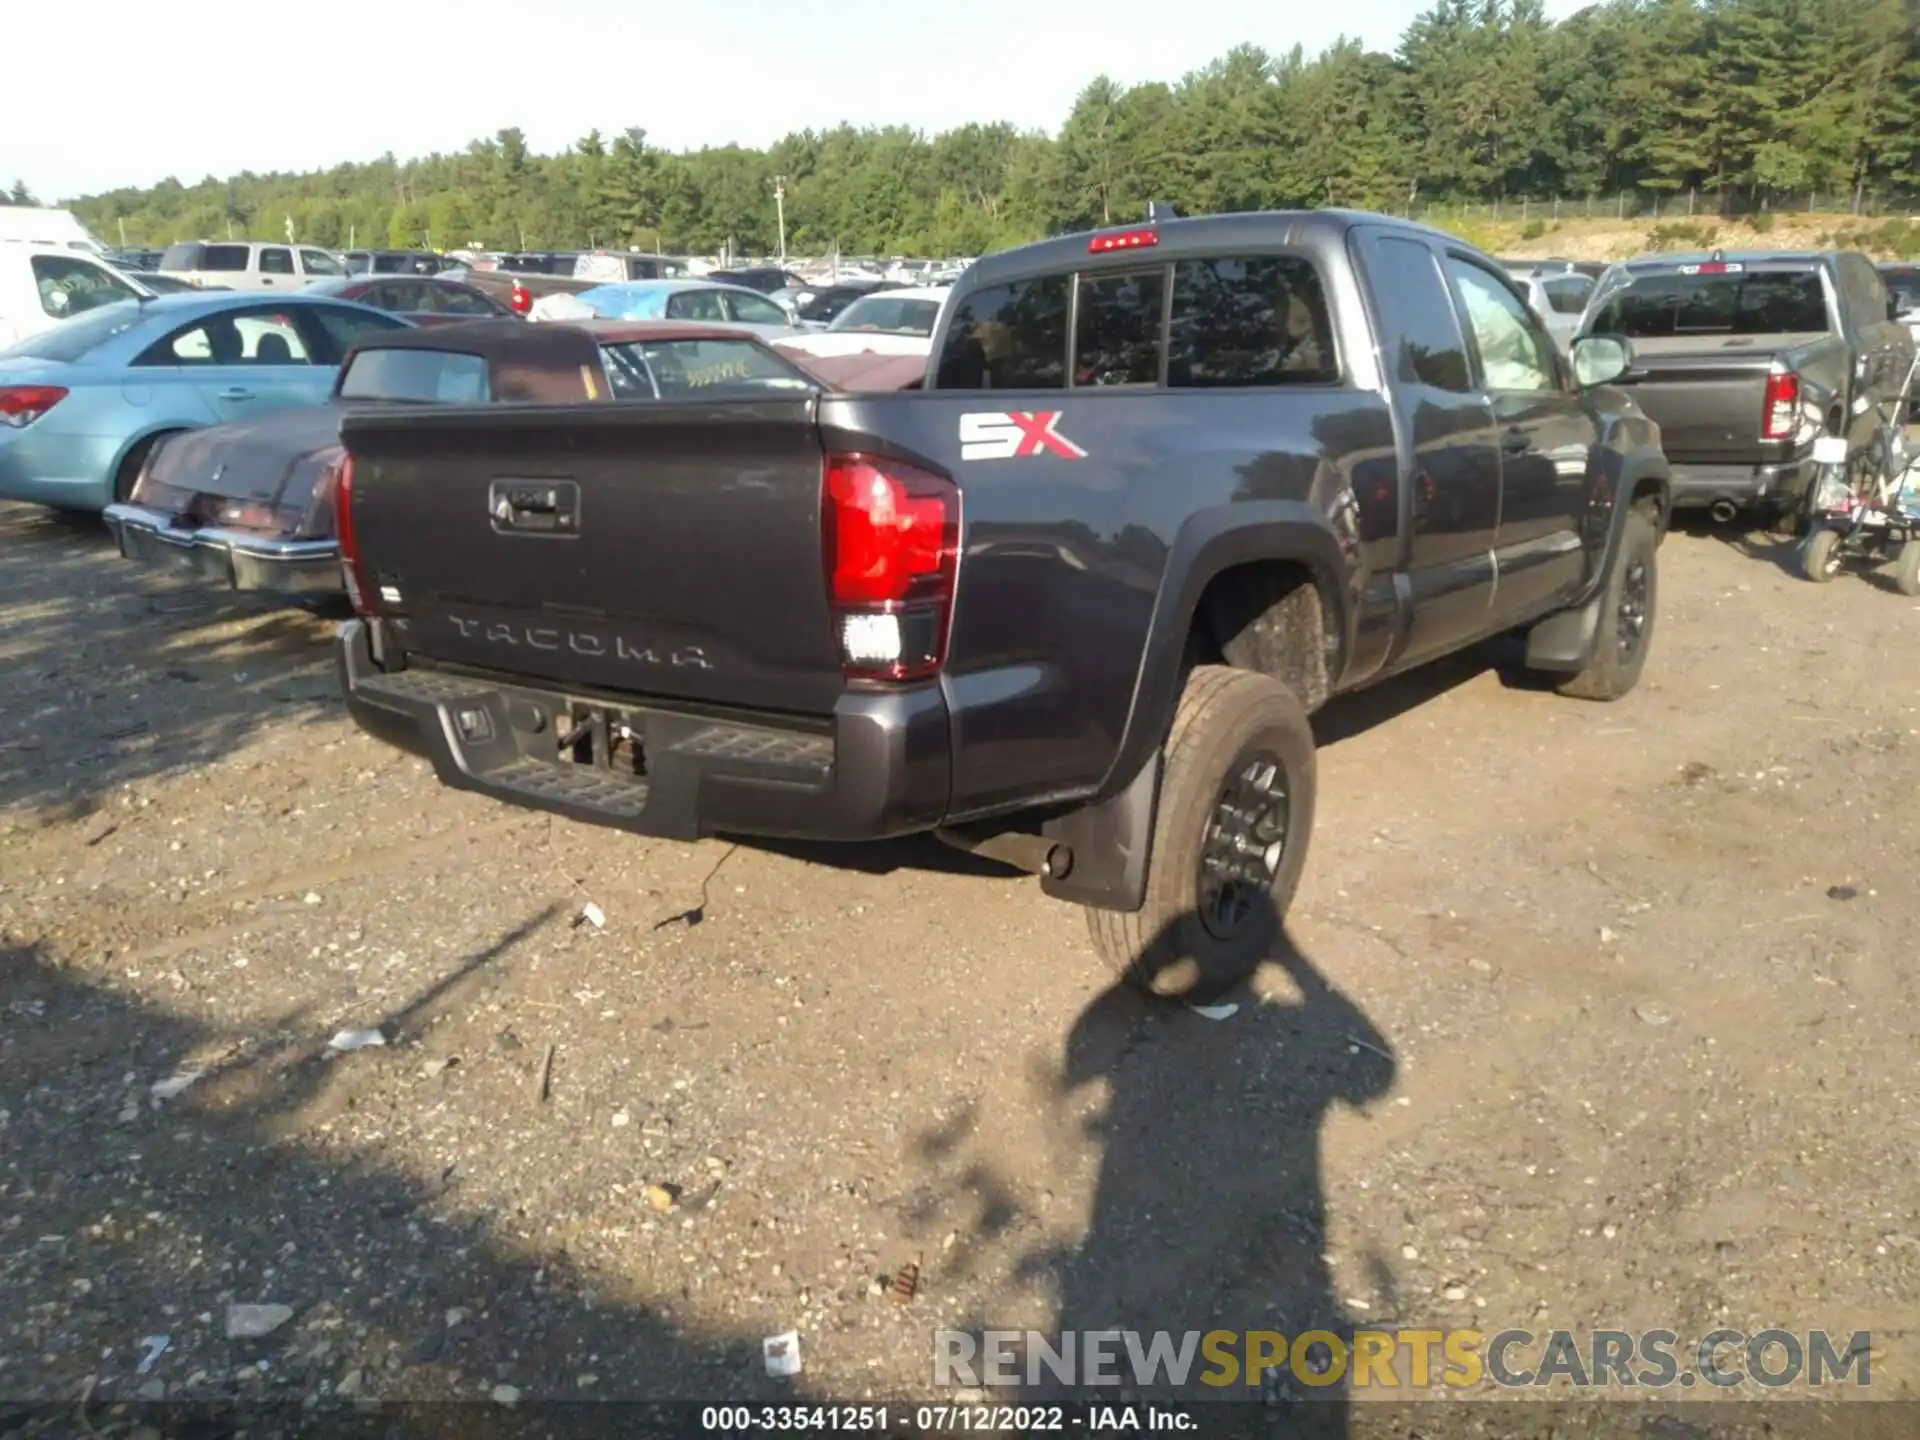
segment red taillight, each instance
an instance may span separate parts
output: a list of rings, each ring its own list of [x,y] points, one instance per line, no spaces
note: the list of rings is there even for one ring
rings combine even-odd
[[[1790,440],[1795,434],[1800,396],[1800,379],[1795,373],[1770,373],[1766,380],[1761,438],[1765,440]]]
[[[530,312],[533,303],[531,295],[517,279],[513,284],[509,299],[509,306],[516,315],[525,316]]]
[[[336,538],[342,562],[343,577],[349,598],[357,613],[368,618],[379,614],[377,593],[369,583],[361,561],[352,514],[353,492],[353,460],[348,455],[338,465],[333,484]]]
[[[1157,246],[1157,231],[1148,227],[1118,232],[1112,232],[1096,235],[1090,239],[1089,253],[1099,253]]]
[[[823,558],[829,603],[835,613],[844,673],[854,679],[909,680],[935,673],[944,659],[957,571],[960,528],[960,489],[950,480],[877,455],[830,455],[825,464],[822,499]]]
[[[1725,263],[1717,262],[1702,263],[1698,268],[1697,273],[1711,275],[1728,273],[1729,267]]]
[[[41,417],[62,400],[69,393],[67,389],[55,386],[19,385],[15,386],[0,386],[0,423],[15,428],[22,428]]]

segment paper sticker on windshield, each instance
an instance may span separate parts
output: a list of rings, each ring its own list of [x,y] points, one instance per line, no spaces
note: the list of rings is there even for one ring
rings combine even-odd
[[[959,435],[962,461],[975,461],[1033,457],[1048,454],[1064,459],[1085,459],[1087,452],[1058,431],[1062,412],[969,412],[959,416]]]

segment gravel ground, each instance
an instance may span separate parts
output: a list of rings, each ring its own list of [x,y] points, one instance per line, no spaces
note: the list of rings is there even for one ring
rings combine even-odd
[[[1643,689],[1615,707],[1560,700],[1470,655],[1336,705],[1323,715],[1320,823],[1285,956],[1222,1022],[1116,992],[1085,942],[1082,920],[1022,879],[926,842],[847,851],[640,841],[441,790],[426,767],[358,735],[335,699],[328,618],[235,601],[126,566],[92,525],[0,507],[0,1403],[187,1398],[769,1398],[761,1338],[797,1331],[807,1393],[845,1399],[928,1395],[934,1328],[1303,1328],[1310,1323],[1872,1331],[1874,1394],[1913,1395],[1920,1316],[1913,953],[1920,749],[1914,603],[1871,574],[1816,588],[1791,576],[1785,548],[1718,530],[1675,535],[1663,553],[1660,635]],[[228,1338],[231,1304],[288,1306],[265,1337]],[[383,1047],[333,1051],[336,1031],[378,1027]],[[921,1268],[910,1304],[883,1292],[907,1263]]]

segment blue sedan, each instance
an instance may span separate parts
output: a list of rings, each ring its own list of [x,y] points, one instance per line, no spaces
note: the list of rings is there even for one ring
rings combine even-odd
[[[328,400],[340,360],[355,339],[369,332],[411,328],[408,322],[365,306],[328,299],[240,292],[198,293],[120,302],[86,312],[0,353],[0,498],[92,512],[128,498],[148,451],[165,435]]]

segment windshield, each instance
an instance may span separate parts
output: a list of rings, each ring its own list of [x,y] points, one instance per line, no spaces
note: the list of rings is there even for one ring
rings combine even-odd
[[[810,379],[765,348],[748,340],[701,339],[695,340],[633,341],[601,347],[613,395],[617,399],[729,398],[814,389]]]
[[[410,348],[373,348],[360,350],[351,357],[339,385],[339,398],[455,404],[479,404],[490,400],[489,366],[483,357],[460,352]]]
[[[120,301],[82,314],[0,352],[0,359],[27,358],[71,363],[79,360],[98,347],[137,325],[143,317],[143,308],[138,301]]]
[[[887,295],[876,295],[860,299],[838,315],[828,328],[831,332],[862,331],[922,337],[932,336],[940,311],[940,301],[925,299],[905,299]]]
[[[1828,328],[1827,305],[1818,270],[1693,274],[1670,273],[1636,277],[1610,295],[1586,330],[1592,334],[1613,334],[1632,339],[1707,334],[1738,336],[1825,332]]]

